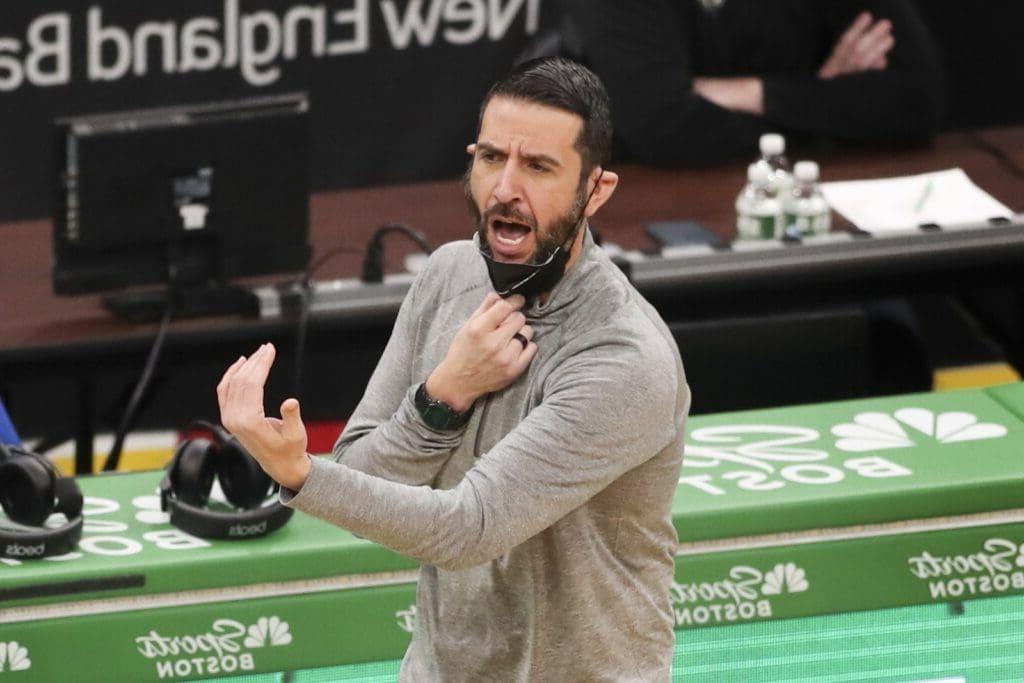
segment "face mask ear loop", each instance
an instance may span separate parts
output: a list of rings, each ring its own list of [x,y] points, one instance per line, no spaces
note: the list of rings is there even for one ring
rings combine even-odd
[[[598,188],[604,172],[603,166],[596,181],[594,186],[588,195],[580,210],[581,214],[571,236],[562,247],[566,254],[568,254],[572,244],[575,240],[582,226],[586,221],[585,213],[586,209]]]

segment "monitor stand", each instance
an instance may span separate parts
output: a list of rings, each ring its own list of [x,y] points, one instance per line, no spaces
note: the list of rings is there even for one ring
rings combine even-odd
[[[102,305],[120,319],[140,323],[161,321],[166,309],[168,296],[173,296],[172,318],[176,319],[220,315],[242,315],[256,317],[259,313],[259,300],[255,293],[244,287],[219,283],[209,283],[201,285],[180,286],[173,288],[125,291],[106,295],[102,298]]]

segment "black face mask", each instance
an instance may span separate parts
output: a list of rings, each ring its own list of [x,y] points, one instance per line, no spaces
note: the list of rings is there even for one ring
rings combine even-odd
[[[495,291],[504,298],[518,293],[530,302],[541,294],[552,290],[564,274],[569,257],[569,251],[559,244],[546,260],[538,264],[509,263],[496,261],[488,252],[485,245],[481,245],[480,252],[485,260],[490,278]]]
[[[495,260],[489,252],[486,237],[480,236],[479,250],[485,261],[490,279],[495,290],[501,297],[506,298],[515,294],[520,294],[530,303],[540,295],[551,291],[564,275],[572,244],[585,220],[583,212],[597,188],[604,170],[602,170],[592,190],[577,210],[579,214],[574,221],[575,226],[565,243],[557,246],[539,263],[508,263]]]

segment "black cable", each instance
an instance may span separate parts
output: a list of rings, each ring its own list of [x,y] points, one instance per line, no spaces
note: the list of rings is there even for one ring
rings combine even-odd
[[[999,146],[987,140],[978,131],[969,131],[967,135],[970,140],[977,146],[988,153],[1009,171],[1013,175],[1019,178],[1024,178],[1024,168],[1018,163],[1003,149]]]
[[[338,246],[329,250],[315,261],[310,263],[305,272],[304,277],[306,283],[310,282],[313,274],[317,271],[332,258],[339,253],[359,254],[363,251],[346,245],[347,246]]]
[[[312,276],[333,257],[340,253],[358,253],[360,251],[347,246],[339,246],[329,250],[324,254],[309,264],[301,281],[293,284],[298,286],[300,300],[292,377],[292,396],[296,398],[300,397],[310,307],[312,298]],[[396,233],[403,234],[414,242],[428,255],[432,253],[429,243],[421,232],[403,223],[387,223],[377,228],[367,244],[364,254],[361,278],[362,282],[383,282],[383,239],[387,234]]]
[[[300,303],[299,312],[299,317],[296,329],[295,351],[293,357],[292,390],[291,396],[298,399],[301,391],[302,373],[307,332],[311,294],[311,284],[308,276],[311,272],[310,270],[299,288]]]
[[[361,281],[369,283],[378,283],[383,281],[383,238],[387,235],[393,233],[403,234],[417,244],[425,254],[430,255],[432,251],[424,235],[419,231],[403,223],[388,223],[377,228],[367,245],[364,257]]]
[[[150,382],[158,359],[165,341],[174,306],[174,290],[168,289],[166,307],[159,327],[144,368],[126,407],[116,433],[112,447],[104,464],[103,471],[113,471],[117,469],[126,436],[136,418],[136,413],[146,390]]]
[[[298,399],[301,393],[302,372],[308,325],[309,312],[312,296],[312,276],[332,258],[339,253],[360,254],[360,250],[347,246],[338,246],[329,250],[314,261],[310,261],[301,279],[292,283],[292,287],[297,289],[300,300],[298,322],[296,327],[295,350],[293,360],[293,365],[291,395]]]

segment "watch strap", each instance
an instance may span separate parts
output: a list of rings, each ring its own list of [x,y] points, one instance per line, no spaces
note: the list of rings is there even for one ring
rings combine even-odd
[[[414,400],[415,406],[421,418],[428,427],[438,431],[454,431],[464,426],[469,420],[473,411],[473,407],[463,412],[458,412],[442,401],[435,399],[428,394],[424,383],[420,384],[415,393]]]

